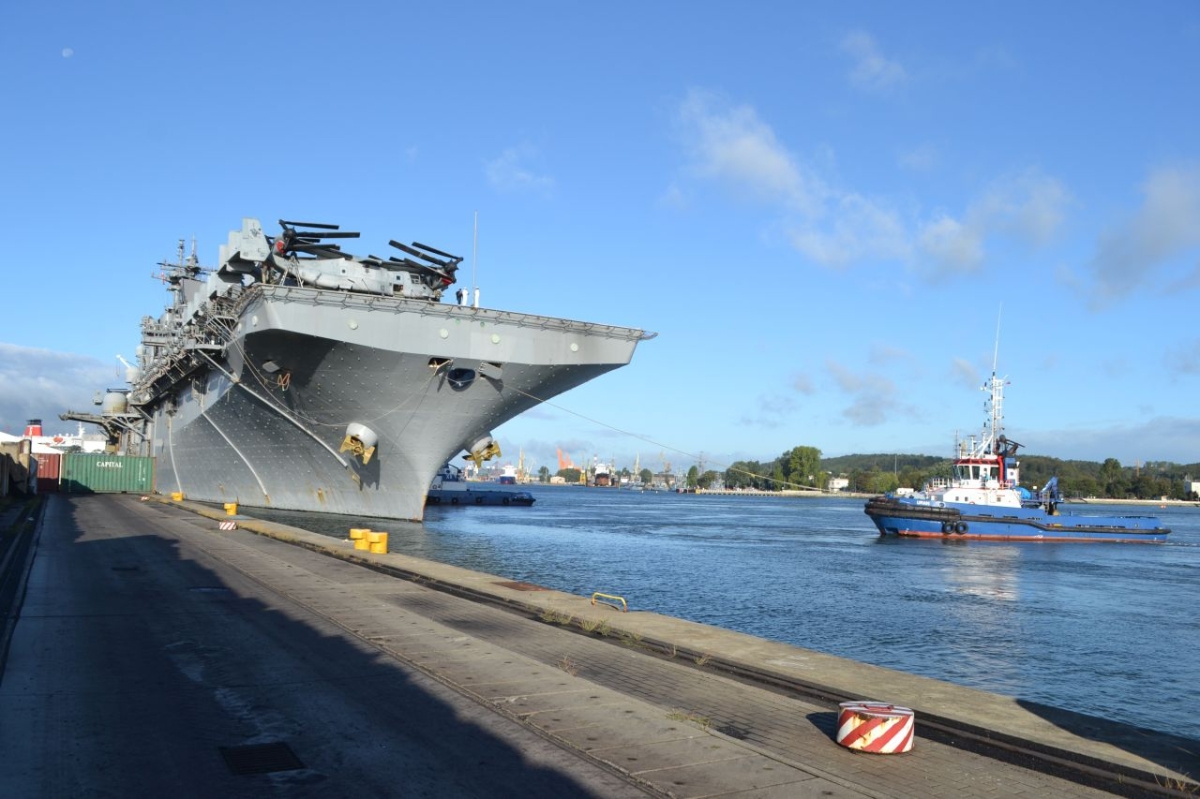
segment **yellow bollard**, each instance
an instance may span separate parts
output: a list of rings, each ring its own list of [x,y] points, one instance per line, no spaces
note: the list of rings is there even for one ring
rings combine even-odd
[[[370,530],[366,528],[350,528],[349,533],[349,538],[352,540],[364,539]]]
[[[366,538],[362,537],[354,540],[354,548],[357,550],[363,550],[365,551],[369,549],[370,545]]]
[[[385,532],[367,532],[367,538],[369,545],[369,551],[375,554],[386,554],[388,545],[388,534]]]
[[[233,516],[237,515],[238,511],[238,505],[237,501],[232,503],[225,503],[224,506],[225,513],[229,516]]]
[[[181,502],[184,496],[182,492],[174,492],[170,495],[172,501],[177,502]]]

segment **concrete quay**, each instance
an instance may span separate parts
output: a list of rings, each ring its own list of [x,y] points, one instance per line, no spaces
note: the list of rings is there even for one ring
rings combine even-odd
[[[0,796],[467,796],[994,797],[1195,796],[1200,743],[1023,702],[651,613],[624,613],[581,597],[399,554],[370,555],[341,540],[239,516],[234,532],[217,529],[225,514],[205,506],[116,496],[49,497],[26,555],[7,558],[3,585],[20,584],[5,612],[8,656],[0,666]],[[857,754],[833,742],[838,700],[877,699],[914,708],[918,727],[914,751],[899,755]]]

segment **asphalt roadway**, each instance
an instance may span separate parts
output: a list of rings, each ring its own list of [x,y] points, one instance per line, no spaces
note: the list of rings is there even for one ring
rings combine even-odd
[[[360,552],[348,542],[239,516],[237,531],[218,530],[223,514],[203,506],[118,495],[48,496],[35,526],[17,505],[1,517],[0,601],[5,620],[0,659],[0,797],[630,797],[989,797],[1196,796],[1200,743],[930,680],[655,614],[620,611],[579,597],[407,556]],[[833,740],[839,699],[876,699],[914,708],[917,742],[907,754],[873,755],[850,751]]]

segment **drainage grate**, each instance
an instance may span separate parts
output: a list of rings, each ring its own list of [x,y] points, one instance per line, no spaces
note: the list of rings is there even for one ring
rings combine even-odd
[[[519,581],[510,581],[506,582],[497,582],[493,584],[520,591],[545,591],[551,589],[531,583]]]
[[[303,769],[304,765],[286,743],[277,742],[266,744],[218,747],[227,767],[232,774],[239,776],[270,773],[290,770]]]

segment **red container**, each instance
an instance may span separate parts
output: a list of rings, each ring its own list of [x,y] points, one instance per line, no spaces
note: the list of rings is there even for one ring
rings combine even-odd
[[[60,479],[62,455],[59,453],[33,453],[33,457],[38,461],[37,475],[39,479],[52,479],[56,482]]]
[[[37,471],[37,492],[40,494],[57,492],[59,489],[62,455],[58,453],[32,453],[38,464]]]

